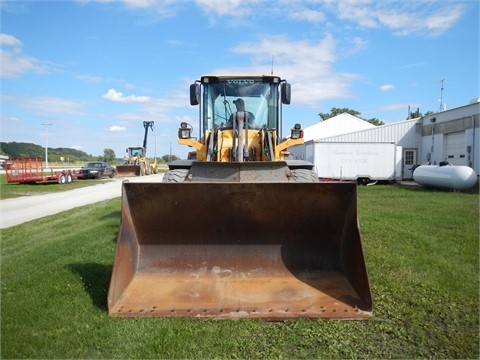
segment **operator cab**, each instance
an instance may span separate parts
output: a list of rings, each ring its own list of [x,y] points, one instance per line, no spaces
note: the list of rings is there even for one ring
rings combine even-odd
[[[199,82],[191,85],[190,91],[191,105],[198,105],[202,101],[202,133],[219,129],[232,127],[232,121],[239,113],[246,112],[248,121],[248,128],[259,130],[263,128],[272,129],[279,128],[281,113],[278,102],[280,86],[282,91],[282,102],[286,104],[290,103],[290,85],[276,76],[231,76],[227,77],[213,76],[203,76]],[[200,96],[200,83],[204,89]]]

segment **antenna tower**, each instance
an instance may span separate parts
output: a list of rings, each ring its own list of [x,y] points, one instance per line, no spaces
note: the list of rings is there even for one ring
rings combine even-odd
[[[440,81],[441,85],[441,89],[439,103],[439,108],[438,112],[446,111],[445,110],[443,102],[443,97],[444,83],[445,79],[441,79]]]

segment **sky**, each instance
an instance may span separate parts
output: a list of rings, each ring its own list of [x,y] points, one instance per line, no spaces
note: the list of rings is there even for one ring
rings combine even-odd
[[[51,148],[74,148],[92,155],[103,155],[104,149],[113,149],[117,157],[123,157],[127,146],[142,145],[144,132],[143,121],[154,121],[156,130],[149,135],[147,152],[150,157],[171,154],[185,159],[190,148],[177,144],[177,131],[181,121],[194,125],[194,135],[198,135],[198,108],[189,104],[189,85],[205,74],[276,74],[292,85],[292,103],[283,108],[283,135],[297,122],[306,128],[320,121],[319,113],[329,113],[333,107],[357,110],[364,119],[376,118],[387,124],[406,120],[409,108],[424,113],[463,106],[479,96],[479,1],[382,0],[88,0],[42,1],[0,0],[1,141],[33,143]]]

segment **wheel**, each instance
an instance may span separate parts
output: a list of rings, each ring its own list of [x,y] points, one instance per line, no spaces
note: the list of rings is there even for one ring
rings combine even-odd
[[[357,180],[357,184],[360,185],[361,185],[365,186],[369,184],[370,180],[369,178],[358,178]]]
[[[65,174],[62,173],[59,177],[58,179],[58,183],[61,184],[65,184],[66,182],[66,178]]]
[[[115,171],[112,171],[109,176],[111,178],[113,178],[115,175]]]
[[[68,184],[72,182],[73,180],[71,173],[67,173],[66,178],[66,183],[68,183]]]
[[[175,170],[170,170],[164,174],[162,181],[162,182],[167,183],[179,183],[184,182],[185,179],[189,171],[188,169],[173,169]]]
[[[308,182],[319,182],[318,176],[317,175],[314,170],[304,169],[295,169],[291,170],[292,177],[295,182],[303,182],[301,183]]]

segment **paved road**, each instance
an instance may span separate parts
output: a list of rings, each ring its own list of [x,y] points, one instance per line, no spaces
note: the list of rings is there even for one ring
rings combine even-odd
[[[110,199],[121,196],[121,183],[125,178],[116,177],[110,181],[87,187],[66,191],[33,196],[27,196],[10,199],[0,200],[0,229],[2,229],[21,224],[28,221],[51,215],[85,205]],[[164,174],[157,174],[141,177],[135,177],[127,178],[131,182],[161,182]]]

